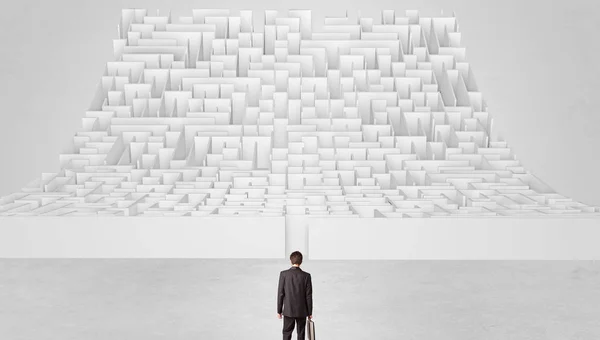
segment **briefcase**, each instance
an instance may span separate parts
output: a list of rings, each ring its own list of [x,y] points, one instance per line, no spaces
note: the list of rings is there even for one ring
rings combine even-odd
[[[308,319],[307,322],[307,332],[308,340],[315,340],[315,327],[314,322],[310,319]]]

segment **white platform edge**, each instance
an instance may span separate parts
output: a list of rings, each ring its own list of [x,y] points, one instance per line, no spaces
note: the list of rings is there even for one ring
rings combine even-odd
[[[205,217],[199,218],[185,217],[3,217],[0,220],[0,258],[224,258],[247,258],[278,259],[285,257],[285,217]]]
[[[286,259],[293,250],[301,250],[309,260],[593,260],[600,259],[600,219],[575,217],[525,218],[363,218],[296,216],[282,217],[16,217],[0,217],[0,258],[195,258],[218,259]]]
[[[413,218],[399,219],[374,218],[368,220],[352,218],[327,219],[312,217],[309,222],[308,241],[310,258],[322,260],[512,260],[593,260],[600,259],[600,218],[595,217],[587,218],[579,217],[567,218],[563,217],[481,218]]]

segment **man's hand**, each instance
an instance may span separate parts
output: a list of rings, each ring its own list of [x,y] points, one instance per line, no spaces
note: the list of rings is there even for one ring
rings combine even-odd
[[[311,321],[312,319],[312,315],[309,315],[308,317]]]
[[[282,314],[277,314],[278,319],[282,319]]]

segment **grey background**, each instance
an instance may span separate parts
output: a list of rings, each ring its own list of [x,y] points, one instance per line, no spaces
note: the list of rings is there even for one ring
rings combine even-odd
[[[172,8],[175,15],[191,15],[191,9],[212,7],[255,10],[301,8],[313,9],[314,20],[320,25],[322,16],[342,16],[347,8],[353,14],[357,8],[365,15],[380,17],[380,9],[396,9],[401,16],[406,9],[419,9],[424,17],[456,11],[468,60],[473,67],[477,81],[495,120],[495,125],[525,167],[560,193],[586,204],[600,206],[600,179],[597,175],[600,159],[597,147],[600,143],[600,114],[595,100],[600,89],[600,64],[597,60],[600,44],[597,34],[600,28],[600,6],[593,0],[574,0],[548,3],[536,1],[508,0],[479,1],[467,0],[343,1],[306,0],[302,2],[221,0],[217,2],[187,1],[65,1],[24,0],[4,2],[0,14],[0,40],[3,46],[0,56],[0,104],[0,195],[5,195],[15,191],[44,172],[58,171],[58,154],[70,148],[73,134],[82,125],[80,120],[92,99],[106,62],[112,58],[112,40],[116,37],[121,8],[147,8],[151,13],[160,8],[164,13]]]

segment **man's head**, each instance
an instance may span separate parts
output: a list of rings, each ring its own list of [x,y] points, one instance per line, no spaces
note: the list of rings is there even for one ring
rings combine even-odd
[[[300,266],[302,262],[303,258],[302,254],[298,251],[294,251],[290,256],[290,260],[292,264],[292,265],[296,265]]]

